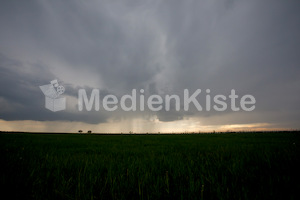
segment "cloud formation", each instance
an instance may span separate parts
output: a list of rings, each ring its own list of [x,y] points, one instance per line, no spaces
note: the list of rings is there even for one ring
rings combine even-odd
[[[204,0],[200,1],[136,1],[132,0],[124,1],[39,1],[35,0],[16,3],[8,0],[2,2],[0,18],[0,120],[75,121],[96,124],[124,118],[142,118],[147,120],[154,115],[163,123],[195,117],[207,125],[245,124],[250,123],[272,123],[277,127],[300,128],[298,121],[300,114],[300,82],[299,78],[300,26],[299,1],[237,1],[233,0],[221,1]],[[77,112],[76,108],[77,88],[99,88],[104,95],[110,93],[120,96],[129,92],[133,89],[145,89],[145,94],[183,94],[183,90],[210,89],[213,94],[229,94],[231,89],[235,89],[240,95],[251,94],[256,98],[256,110],[250,113],[245,112],[235,113],[228,111],[223,113],[215,112],[202,112],[192,109],[188,112],[171,110],[171,112],[123,112],[119,110],[115,112]],[[52,113],[44,109],[44,97],[37,86],[46,84],[55,77],[61,80],[67,88],[66,95],[72,103],[68,112]]]

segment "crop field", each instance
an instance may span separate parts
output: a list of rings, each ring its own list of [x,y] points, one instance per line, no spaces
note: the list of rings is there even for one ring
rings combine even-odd
[[[32,134],[27,133],[21,134],[0,133],[0,186],[1,196],[10,199],[149,199],[270,199],[300,199],[300,132],[272,132],[270,133],[245,133],[170,135],[126,135]]]

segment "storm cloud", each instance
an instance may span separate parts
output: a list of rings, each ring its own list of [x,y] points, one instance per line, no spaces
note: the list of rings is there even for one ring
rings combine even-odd
[[[210,0],[192,1],[136,1],[132,0],[122,1],[49,1],[45,0],[13,1],[2,1],[0,11],[0,119],[8,121],[21,120],[48,121],[74,121],[92,124],[104,123],[122,118],[142,118],[148,121],[154,114],[161,123],[191,118],[198,118],[202,125],[219,125],[263,123],[270,123],[276,128],[300,128],[298,121],[300,117],[300,69],[299,65],[300,61],[300,25],[299,2],[290,0],[242,1],[229,0],[225,1]],[[176,94],[182,97],[184,88],[192,92],[199,88],[203,90],[210,89],[212,95],[220,94],[229,95],[232,88],[240,95],[251,94],[256,98],[256,109],[251,112],[234,112],[229,110],[225,112],[200,112],[194,108],[187,112],[174,110],[154,112],[147,110],[143,112],[124,112],[120,110],[113,112],[80,112],[75,108],[78,88],[85,88],[90,91],[94,88],[99,88],[102,94],[114,94],[119,97],[124,94],[130,93],[132,89],[144,89],[146,95],[155,94]],[[70,108],[65,111],[53,113],[44,108],[44,97],[38,86],[48,84],[52,79],[57,79],[66,86],[66,96],[71,103]]]

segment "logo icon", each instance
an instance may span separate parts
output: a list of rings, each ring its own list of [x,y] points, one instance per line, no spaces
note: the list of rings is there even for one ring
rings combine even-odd
[[[59,85],[57,80],[52,80],[50,83],[50,84],[39,86],[45,96],[45,108],[46,108],[54,112],[64,110],[66,109],[66,98],[64,97],[59,97],[65,92],[65,88],[61,85]]]

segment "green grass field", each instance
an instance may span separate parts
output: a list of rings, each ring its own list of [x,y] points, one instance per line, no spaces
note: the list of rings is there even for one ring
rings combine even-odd
[[[145,199],[284,199],[300,199],[300,132],[273,133],[204,134],[190,135],[87,135],[65,134],[0,134],[0,153],[1,157],[0,176],[0,189],[2,198],[8,195],[9,199]]]

